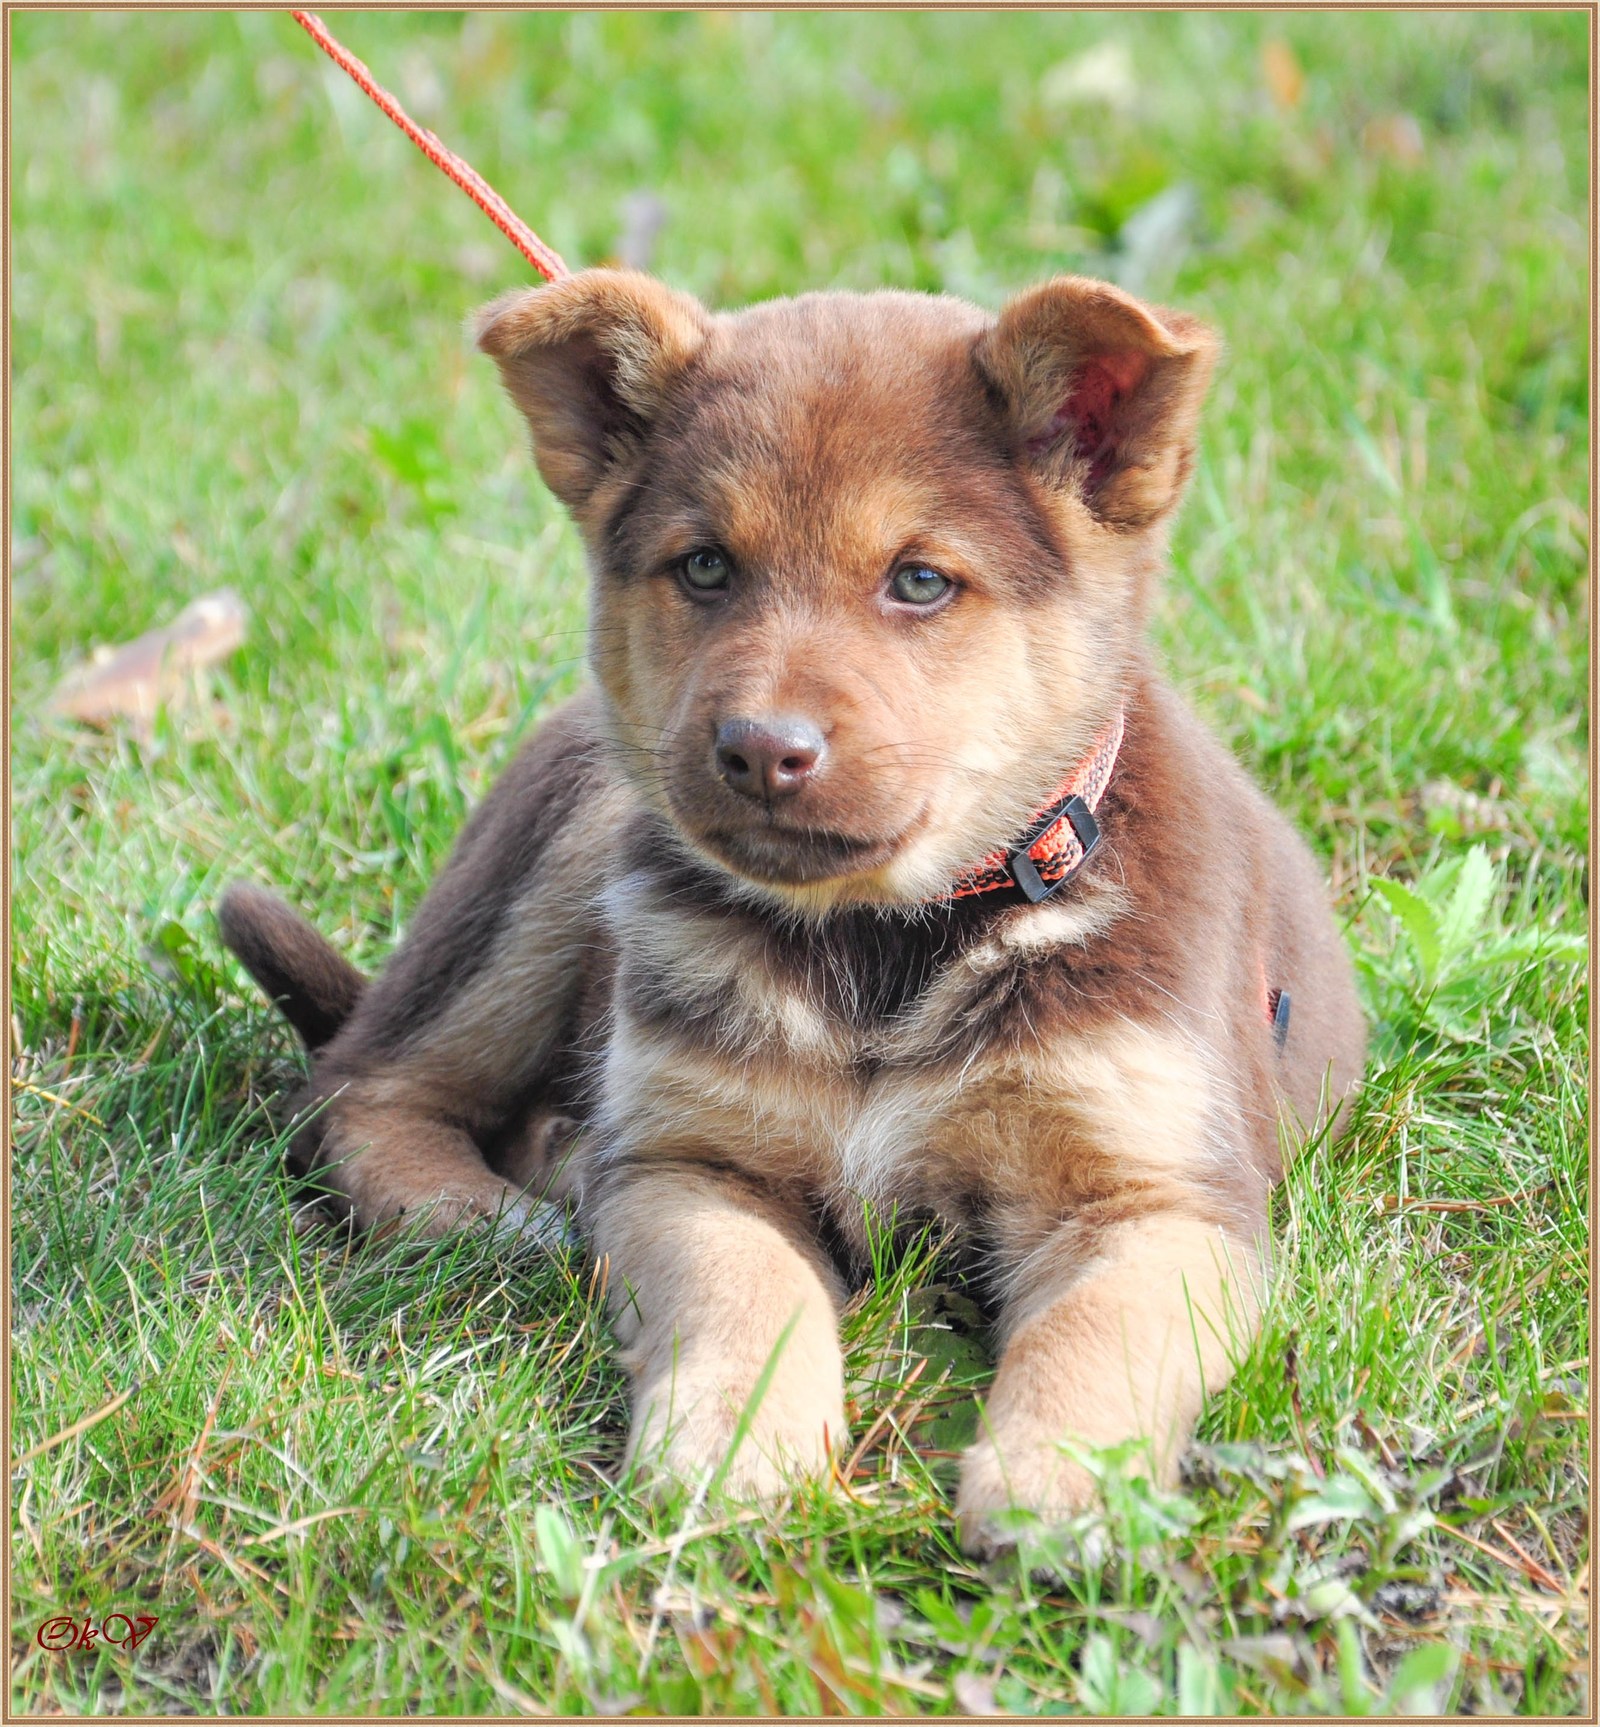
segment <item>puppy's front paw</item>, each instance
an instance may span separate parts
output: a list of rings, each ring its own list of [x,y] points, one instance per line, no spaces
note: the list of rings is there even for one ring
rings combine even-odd
[[[629,1459],[654,1484],[718,1482],[720,1492],[739,1499],[773,1499],[800,1481],[828,1474],[832,1446],[844,1438],[843,1402],[836,1396],[790,1395],[780,1407],[771,1407],[771,1392],[747,1423],[741,1419],[745,1404],[717,1385],[690,1385],[680,1379],[674,1386],[640,1397],[640,1415],[629,1443]]]
[[[1003,1434],[978,1440],[965,1454],[955,1508],[962,1549],[978,1558],[989,1558],[1016,1545],[1018,1520],[1031,1516],[1048,1525],[1058,1525],[1095,1505],[1099,1494],[1094,1476],[1058,1444],[1036,1435],[1010,1437]]]

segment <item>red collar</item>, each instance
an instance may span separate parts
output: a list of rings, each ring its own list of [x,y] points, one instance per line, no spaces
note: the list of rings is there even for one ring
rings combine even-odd
[[[1104,795],[1116,763],[1124,732],[1124,712],[1120,707],[1052,801],[1038,812],[1025,834],[1011,847],[998,848],[959,876],[946,898],[954,899],[1010,887],[1017,887],[1031,903],[1042,901],[1071,879],[1087,860],[1102,836],[1093,814]]]

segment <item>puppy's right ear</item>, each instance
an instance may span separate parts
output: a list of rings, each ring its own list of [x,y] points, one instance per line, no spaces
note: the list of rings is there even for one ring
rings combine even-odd
[[[541,288],[512,291],[488,305],[474,319],[477,346],[497,361],[508,393],[528,421],[538,468],[551,490],[574,512],[581,509],[612,467],[627,457],[659,410],[674,380],[690,363],[706,339],[711,318],[696,300],[638,272],[593,268]]]

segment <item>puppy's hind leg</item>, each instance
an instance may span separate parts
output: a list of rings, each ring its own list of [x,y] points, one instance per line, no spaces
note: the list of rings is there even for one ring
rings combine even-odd
[[[520,1229],[531,1219],[533,1209],[519,1188],[489,1176],[477,1147],[460,1129],[416,1111],[362,1101],[358,1081],[318,1150],[322,1187],[362,1222],[439,1234],[471,1218]],[[217,907],[223,940],[280,1010],[313,1055],[331,1042],[356,1011],[368,981],[280,897],[253,883],[232,882]],[[386,1148],[382,1162],[365,1156],[379,1142]]]
[[[581,695],[546,719],[469,822],[453,856],[410,920],[406,939],[369,985],[283,906],[254,890],[234,890],[223,906],[224,929],[234,947],[316,1050],[311,1083],[299,1101],[307,1121],[297,1136],[296,1155],[364,1228],[417,1228],[436,1235],[461,1222],[498,1220],[516,1225],[547,1215],[489,1166],[484,1148],[504,1146],[551,1077],[566,1070],[577,1032],[584,981],[603,960],[604,939],[594,911],[594,858],[613,856],[629,805],[608,780],[594,740],[592,698]]]
[[[582,1125],[565,1113],[543,1110],[533,1113],[504,1147],[491,1159],[493,1166],[512,1184],[534,1196],[561,1206],[576,1202],[582,1191],[580,1148]]]
[[[555,1240],[562,1232],[561,1217],[554,1207],[540,1204],[538,1191],[527,1192],[490,1171],[477,1142],[459,1125],[412,1103],[386,1104],[373,1100],[372,1088],[358,1081],[336,1098],[317,1151],[317,1181],[362,1226],[384,1235],[398,1233],[439,1238],[469,1224],[488,1225],[505,1234]]]

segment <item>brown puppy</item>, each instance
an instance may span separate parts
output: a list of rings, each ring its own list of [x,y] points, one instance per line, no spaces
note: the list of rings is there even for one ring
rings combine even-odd
[[[392,962],[369,989],[269,895],[236,888],[222,909],[227,939],[318,1050],[300,1153],[364,1226],[530,1216],[556,1162],[593,1252],[608,1257],[616,1326],[634,1379],[633,1456],[682,1476],[718,1465],[768,1364],[772,1376],[726,1480],[756,1493],[824,1463],[845,1428],[837,1309],[865,1248],[864,1204],[957,1231],[993,1303],[1004,1354],[958,1497],[964,1540],[988,1549],[1009,1505],[1060,1517],[1085,1503],[1093,1482],[1062,1445],[1148,1437],[1156,1470],[1169,1476],[1201,1405],[1248,1339],[1262,1294],[1269,1185],[1280,1171],[1280,1120],[1308,1127],[1359,1077],[1364,1035],[1347,958],[1306,848],[1149,665],[1142,643],[1170,522],[1188,476],[1214,342],[1202,325],[1090,280],[1062,278],[1019,296],[996,318],[958,301],[893,293],[812,295],[718,316],[645,276],[600,270],[500,300],[477,330],[528,422],[541,474],[578,520],[592,564],[592,686],[548,719],[474,818]]]

